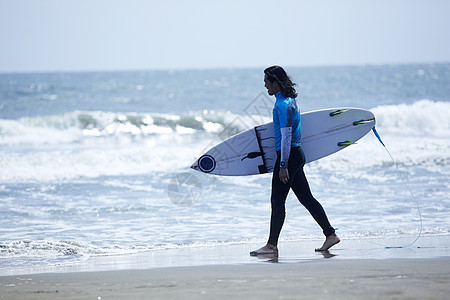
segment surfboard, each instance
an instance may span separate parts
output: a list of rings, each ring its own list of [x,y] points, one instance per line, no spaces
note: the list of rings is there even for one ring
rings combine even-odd
[[[272,172],[277,156],[275,146],[275,138],[273,122],[260,125],[237,134],[223,141],[206,152],[192,164],[191,168],[204,173],[228,176],[238,176],[262,174]],[[301,113],[301,146],[305,154],[306,164],[334,153],[354,144],[375,126],[375,117],[370,111],[356,108],[334,108]]]

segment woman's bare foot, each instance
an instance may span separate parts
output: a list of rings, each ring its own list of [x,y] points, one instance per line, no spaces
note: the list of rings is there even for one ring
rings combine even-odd
[[[340,242],[340,238],[338,237],[336,233],[335,233],[327,237],[324,243],[321,248],[318,248],[314,250],[316,251],[326,251],[332,247]]]
[[[276,246],[270,244],[266,244],[265,246],[257,250],[250,252],[251,257],[252,256],[265,255],[278,255],[278,250]]]

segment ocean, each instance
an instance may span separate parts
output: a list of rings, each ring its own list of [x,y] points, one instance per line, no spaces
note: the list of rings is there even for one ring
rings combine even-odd
[[[246,243],[264,243],[268,237],[270,208],[270,174],[242,177],[225,177],[202,174],[188,168],[202,153],[232,134],[271,120],[271,109],[274,99],[267,95],[263,80],[263,69],[166,70],[115,72],[0,74],[0,274],[26,273],[30,269],[75,265],[96,257],[137,255],[154,251]],[[424,64],[311,67],[285,68],[296,83],[299,96],[297,100],[302,112],[327,108],[357,107],[371,110],[376,118],[376,127],[395,162],[371,132],[358,142],[342,151],[307,165],[305,169],[313,194],[322,204],[341,238],[349,240],[376,240],[381,245],[398,246],[415,241],[418,236],[450,236],[450,203],[449,186],[450,164],[450,63]],[[287,200],[287,216],[280,241],[323,240],[321,230],[291,192]]]

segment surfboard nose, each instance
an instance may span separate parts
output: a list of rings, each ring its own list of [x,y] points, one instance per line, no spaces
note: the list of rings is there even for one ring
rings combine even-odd
[[[192,169],[199,171],[198,162],[198,160],[194,162],[190,167]]]

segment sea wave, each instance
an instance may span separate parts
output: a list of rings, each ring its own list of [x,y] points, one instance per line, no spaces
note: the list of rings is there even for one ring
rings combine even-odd
[[[448,115],[450,111],[450,102],[434,102],[430,100],[424,99],[409,105],[408,104],[388,105],[378,106],[372,109],[377,121],[377,127],[382,128],[386,132],[392,134],[398,134],[402,135],[444,137],[450,137],[450,119]]]
[[[150,174],[164,170],[175,172],[188,169],[191,163],[211,147],[232,134],[251,127],[255,122],[255,118],[226,112],[206,111],[183,115],[94,112],[74,111],[66,114],[13,120],[0,120],[0,166],[2,170],[0,177],[0,182],[40,182],[68,180],[76,178],[94,178],[102,176],[128,176]],[[377,119],[377,126],[382,137],[401,165],[425,167],[429,171],[442,173],[450,163],[450,158],[446,150],[449,145],[450,125],[447,115],[450,107],[450,103],[423,100],[410,105],[379,106],[372,109]],[[389,156],[380,154],[376,139],[366,137],[355,145],[330,157],[316,162],[318,169],[364,168],[381,167],[390,165]],[[270,118],[262,118],[257,120],[270,121]]]
[[[218,134],[225,132],[239,132],[249,127],[258,125],[253,116],[244,116],[224,111],[204,111],[182,115],[160,114],[120,113],[97,111],[92,112],[82,111],[75,111],[59,115],[53,115],[13,120],[0,119],[0,145],[42,145],[68,143],[79,143],[87,139],[95,137],[151,137],[157,135],[194,135],[200,133]],[[258,116],[258,120],[269,121],[268,117]]]
[[[222,133],[236,133],[256,125],[255,120],[270,121],[269,117],[258,116],[258,118],[221,111],[205,111],[181,115],[140,113],[117,113],[98,111],[91,112],[85,111],[75,111],[63,114],[13,120],[0,119],[0,145],[42,145],[68,143],[81,143],[96,137],[151,137],[157,135],[195,135],[201,133],[218,134],[222,137],[228,137]],[[377,106],[372,109],[377,121],[377,127],[391,134],[414,135],[424,135],[439,137],[445,137],[450,136],[450,119],[448,115],[450,108],[450,102],[435,102],[428,100],[422,100],[409,105],[405,104]]]

